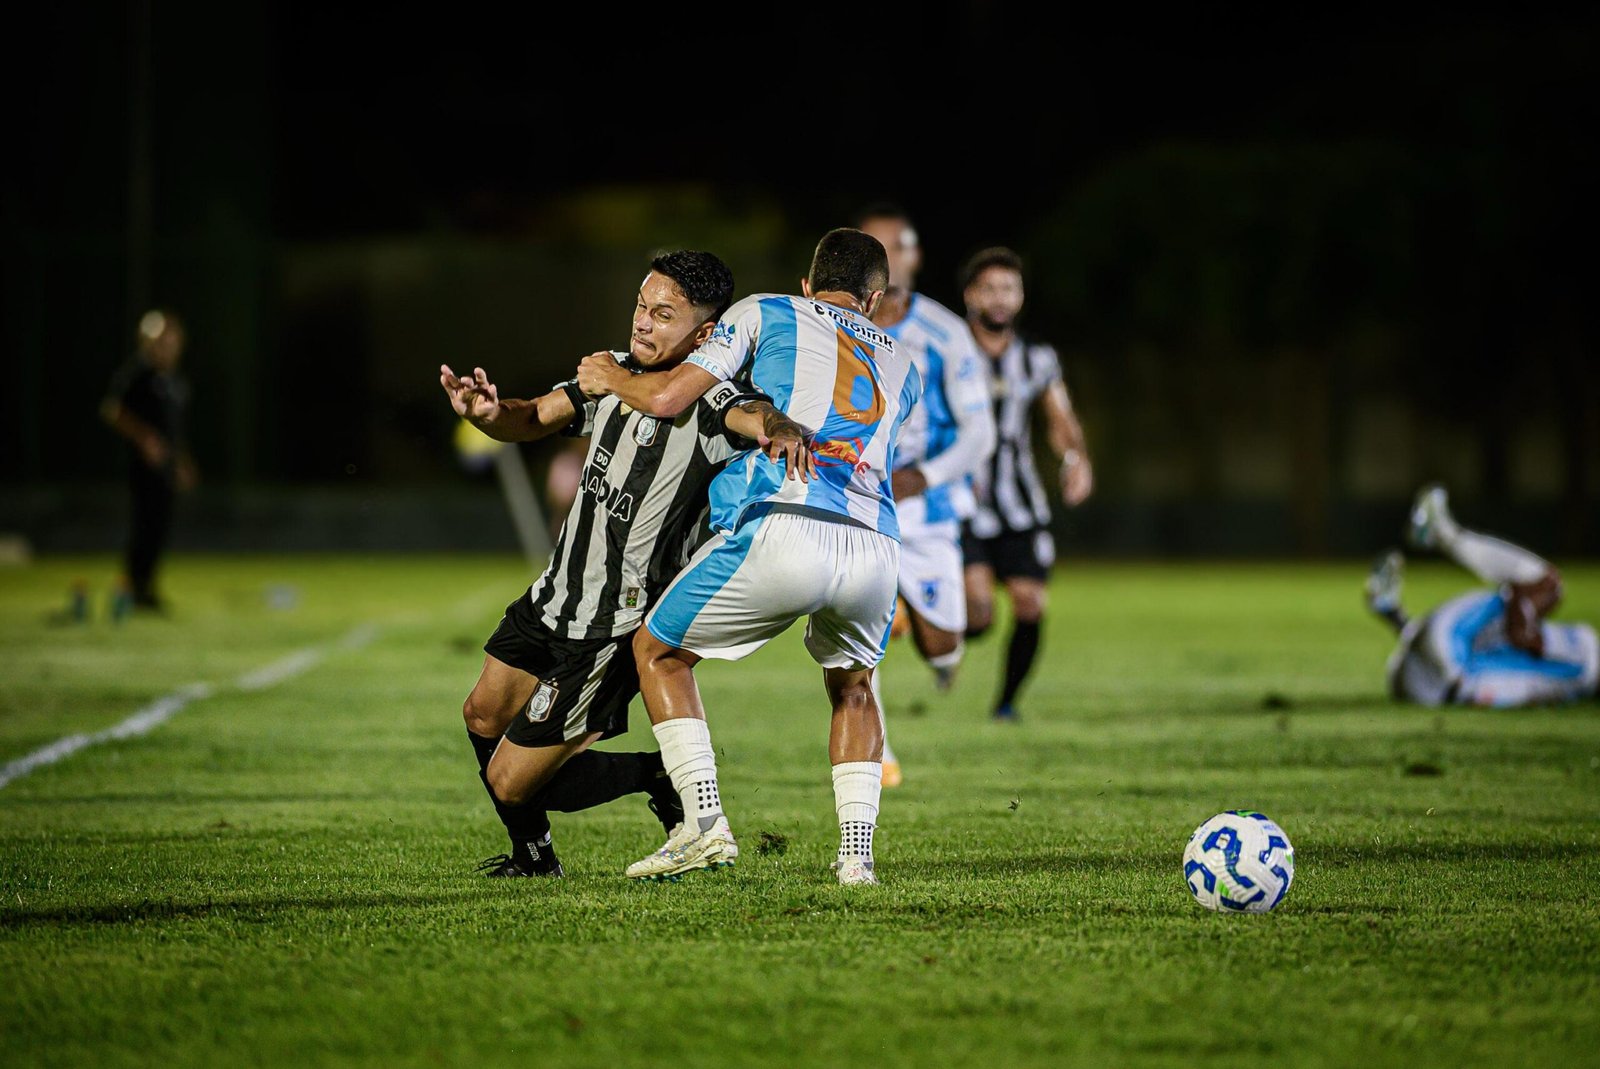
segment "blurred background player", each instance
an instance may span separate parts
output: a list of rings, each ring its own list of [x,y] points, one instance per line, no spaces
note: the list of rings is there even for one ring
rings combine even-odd
[[[986,356],[998,441],[991,460],[975,481],[977,507],[963,531],[968,637],[982,635],[993,623],[993,586],[1002,582],[1011,601],[1013,626],[994,718],[1015,720],[1017,693],[1031,670],[1039,645],[1049,571],[1055,556],[1050,528],[1051,510],[1035,465],[1031,430],[1037,414],[1043,417],[1047,444],[1060,463],[1060,491],[1063,504],[1073,508],[1088,498],[1093,488],[1092,468],[1083,433],[1064,384],[1057,354],[1052,347],[1019,334],[1015,326],[1025,299],[1022,259],[1010,249],[995,246],[977,252],[962,269],[960,279],[968,321],[979,350]]]
[[[545,511],[550,527],[550,538],[553,543],[559,535],[561,524],[578,492],[586,449],[585,443],[579,439],[564,439],[550,458],[545,477]]]
[[[186,343],[184,327],[174,312],[151,309],[138,323],[136,353],[114,375],[101,408],[102,418],[130,445],[129,470],[130,510],[122,587],[116,596],[127,596],[136,609],[159,610],[165,606],[155,587],[158,568],[170,538],[177,494],[191,490],[198,482],[198,470],[187,446],[184,421],[191,388],[178,371]]]
[[[1406,537],[1414,548],[1441,552],[1495,589],[1474,591],[1451,599],[1421,617],[1408,618],[1401,605],[1403,556],[1397,549],[1386,552],[1366,581],[1367,607],[1398,630],[1400,640],[1387,665],[1388,685],[1395,698],[1432,706],[1451,704],[1509,707],[1577,700],[1595,695],[1600,677],[1600,642],[1593,627],[1583,623],[1555,624],[1545,619],[1561,600],[1562,586],[1558,571],[1537,555],[1515,544],[1462,527],[1450,513],[1444,487],[1430,484],[1416,496]]]
[[[938,689],[948,689],[962,656],[967,620],[960,524],[973,513],[972,479],[986,466],[994,450],[996,436],[986,370],[964,319],[914,288],[921,261],[920,240],[906,213],[894,205],[878,204],[862,211],[858,227],[884,244],[889,262],[889,286],[872,317],[916,366],[923,382],[923,398],[907,418],[897,446],[892,484],[901,536],[899,591],[901,613],[896,615],[895,634],[908,627],[917,651],[933,670]],[[902,769],[885,736],[883,785],[892,788],[902,782]],[[879,672],[872,677],[880,709],[883,705]]]

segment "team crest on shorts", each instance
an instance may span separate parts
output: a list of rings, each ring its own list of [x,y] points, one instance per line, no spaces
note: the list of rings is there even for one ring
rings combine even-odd
[[[529,702],[526,715],[529,721],[535,723],[541,723],[548,718],[558,695],[558,684],[550,681],[541,681],[538,685]]]
[[[657,419],[646,415],[637,423],[634,434],[635,442],[641,446],[649,446],[655,439],[658,427]]]
[[[938,597],[938,591],[939,585],[937,580],[924,580],[921,585],[921,594],[924,605],[930,607],[937,603]]]

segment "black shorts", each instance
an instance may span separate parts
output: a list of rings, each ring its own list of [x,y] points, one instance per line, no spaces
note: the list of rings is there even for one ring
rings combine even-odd
[[[508,606],[501,623],[485,644],[484,652],[504,663],[536,677],[539,682],[527,706],[514,718],[505,735],[515,744],[530,747],[553,746],[597,731],[606,739],[627,731],[629,705],[640,689],[632,643],[634,631],[616,638],[570,639],[555,634],[540,619],[527,593]]]
[[[1025,578],[1045,581],[1055,558],[1054,542],[1049,529],[1041,527],[1024,532],[1004,531],[994,538],[979,538],[973,534],[969,524],[964,523],[962,530],[963,565],[988,565],[1000,581],[1012,578]]]

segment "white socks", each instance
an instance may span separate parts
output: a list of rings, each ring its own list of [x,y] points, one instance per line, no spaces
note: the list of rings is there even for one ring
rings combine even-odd
[[[842,863],[853,860],[862,861],[870,868],[873,860],[872,840],[879,809],[882,775],[881,762],[845,762],[831,767],[841,838],[838,860]]]
[[[1548,573],[1551,565],[1534,553],[1510,542],[1451,524],[1447,529],[1442,524],[1439,533],[1439,545],[1458,563],[1488,583],[1535,583]]]
[[[948,653],[929,658],[927,663],[936,670],[952,670],[959,665],[964,655],[964,641],[958,641],[956,648]]]
[[[723,815],[718,792],[714,751],[711,745],[708,726],[704,720],[692,718],[675,718],[653,725],[665,769],[680,797],[684,809],[686,826],[703,832],[708,829]]]

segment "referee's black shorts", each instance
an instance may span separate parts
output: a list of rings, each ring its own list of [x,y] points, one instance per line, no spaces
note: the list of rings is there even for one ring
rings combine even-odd
[[[515,744],[528,747],[556,745],[597,731],[606,739],[627,731],[629,703],[639,692],[639,681],[632,648],[633,632],[616,638],[572,639],[556,635],[540,619],[526,593],[508,606],[502,621],[484,645],[484,652],[502,662],[536,677],[539,681],[527,706],[513,720],[505,735]]]
[[[981,538],[973,534],[970,523],[962,523],[962,549],[964,566],[987,564],[1000,582],[1012,578],[1025,578],[1045,581],[1056,557],[1053,538],[1048,528],[1039,527],[1026,531],[1003,531],[995,537]]]

